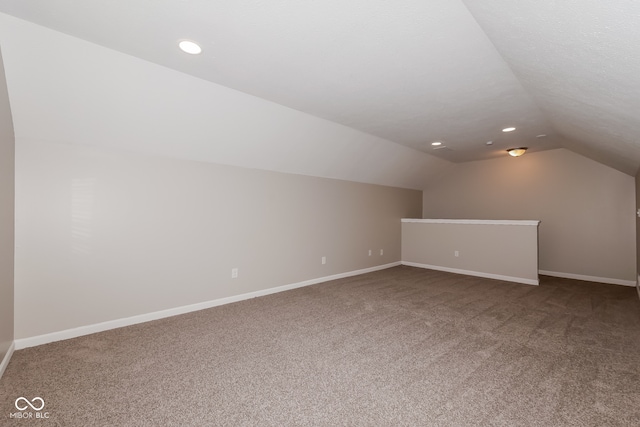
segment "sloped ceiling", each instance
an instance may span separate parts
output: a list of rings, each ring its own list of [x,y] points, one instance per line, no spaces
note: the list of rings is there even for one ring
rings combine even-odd
[[[636,0],[618,0],[611,2],[596,0],[556,0],[552,1],[528,0],[463,0],[509,66],[558,134],[563,137],[565,147],[633,175],[640,165],[640,3]]]
[[[216,84],[4,14],[0,13],[0,36],[17,147],[19,152],[41,144],[88,146],[124,154],[122,150],[148,155],[322,177],[416,189],[420,189],[436,175],[451,167],[452,163],[366,133]]]
[[[0,11],[43,26],[368,133],[450,161],[459,162],[502,156],[508,147],[529,146],[531,151],[565,147],[632,175],[640,165],[640,57],[635,51],[640,44],[640,5],[630,0],[607,4],[599,1],[417,0],[394,2],[383,0],[322,1],[302,0],[130,0],[123,2],[96,0],[0,0]],[[193,39],[203,46],[203,54],[191,57],[176,49],[177,40]],[[447,148],[435,149],[430,144],[441,140]],[[502,127],[517,126],[516,132],[502,133]]]

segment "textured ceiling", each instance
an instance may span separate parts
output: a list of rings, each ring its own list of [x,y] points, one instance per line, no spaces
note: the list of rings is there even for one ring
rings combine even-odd
[[[532,151],[565,146],[632,175],[640,164],[640,121],[634,119],[640,110],[640,73],[637,54],[639,18],[637,1],[620,1],[606,7],[597,1],[509,1],[409,0],[401,3],[382,0],[323,1],[299,0],[130,0],[123,2],[96,0],[0,0],[0,11],[156,63],[387,139],[451,161],[475,160],[504,155],[504,149],[515,146],[530,146]],[[176,48],[177,39],[196,39],[205,51],[199,56],[187,56]],[[442,140],[447,148],[435,151],[429,143]],[[501,133],[502,127],[517,126],[514,133]]]
[[[635,174],[640,164],[640,2],[636,0],[617,0],[613,3],[599,0],[568,0],[558,1],[520,0],[516,2],[508,0],[463,0],[525,88],[532,96],[557,133],[564,138],[564,146],[629,174]]]

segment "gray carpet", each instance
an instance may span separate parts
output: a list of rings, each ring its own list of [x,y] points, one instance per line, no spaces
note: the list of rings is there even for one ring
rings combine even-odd
[[[544,277],[538,287],[406,267],[395,268],[335,281],[170,318],[15,352],[0,385],[0,424],[10,426],[377,426],[640,426],[640,303],[634,288]],[[30,420],[8,419],[16,397],[43,397],[50,419]]]

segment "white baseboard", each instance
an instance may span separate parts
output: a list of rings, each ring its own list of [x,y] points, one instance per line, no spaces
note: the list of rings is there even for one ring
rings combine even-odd
[[[13,340],[12,342],[0,365],[0,378],[2,377],[7,367],[15,349],[15,343]]]
[[[556,272],[543,270],[539,270],[539,274],[549,276],[555,277],[572,279],[585,281],[602,283],[619,285],[636,287],[636,282],[632,280],[615,279],[611,278],[606,278],[591,276],[568,273]]]
[[[200,310],[267,295],[338,279],[354,276],[398,266],[400,262],[392,263],[309,280],[267,289],[199,303],[123,318],[51,333],[15,340],[15,346],[17,350],[82,336],[104,331],[174,316]]]
[[[508,276],[494,274],[460,269],[447,267],[437,266],[425,264],[402,261],[402,265],[448,272],[453,273],[500,280],[532,285],[539,285],[539,280]]]

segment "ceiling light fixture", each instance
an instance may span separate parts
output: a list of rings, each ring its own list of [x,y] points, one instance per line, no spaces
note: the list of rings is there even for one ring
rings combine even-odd
[[[508,149],[507,151],[510,156],[515,157],[519,157],[523,155],[526,151],[528,148],[529,147],[519,147],[521,148],[516,148]]]
[[[432,142],[431,145],[434,146],[438,146],[442,145],[442,142],[438,142],[439,141],[435,142]]]
[[[514,127],[508,127],[501,130],[504,132],[511,132],[517,129]]]
[[[183,51],[190,54],[195,55],[199,54],[202,52],[202,48],[196,43],[192,41],[187,40],[183,40],[178,43],[179,48]]]

